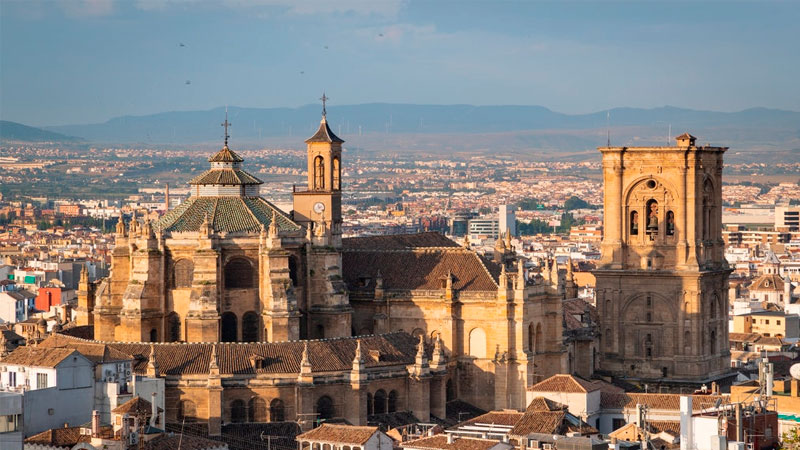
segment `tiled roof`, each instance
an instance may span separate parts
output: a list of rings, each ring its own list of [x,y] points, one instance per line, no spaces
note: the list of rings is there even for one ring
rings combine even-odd
[[[340,444],[357,445],[363,445],[378,431],[378,427],[370,426],[356,426],[344,425],[325,424],[297,436],[296,440],[300,441],[302,440]]]
[[[207,439],[201,437],[184,434],[164,434],[148,441],[144,443],[142,448],[146,450],[210,450],[227,449],[228,445],[223,442]]]
[[[562,411],[568,408],[566,406],[557,402],[551,400],[544,397],[536,397],[529,404],[527,408],[528,411]]]
[[[77,352],[73,349],[67,348],[49,348],[24,346],[16,349],[11,353],[0,360],[2,363],[19,365],[23,366],[46,367],[54,367],[71,355]]]
[[[403,448],[413,448],[439,450],[487,450],[495,446],[502,443],[496,440],[459,437],[455,437],[452,443],[447,443],[447,436],[443,434],[400,443],[399,446]]]
[[[586,328],[588,325],[575,317],[576,315],[589,314],[592,321],[595,324],[599,322],[599,317],[595,307],[582,299],[576,298],[562,301],[564,320],[566,327],[566,331]]]
[[[761,334],[757,333],[741,333],[729,332],[729,342],[747,342],[752,343],[756,341],[761,338]]]
[[[259,185],[264,183],[261,180],[241,169],[223,168],[217,169],[210,169],[192,179],[189,183],[191,185]]]
[[[256,233],[261,231],[262,225],[266,228],[270,225],[274,211],[278,220],[278,231],[298,231],[301,227],[293,222],[279,209],[261,197],[192,197],[163,216],[154,228],[172,232],[199,231],[207,215],[215,232],[243,232]]]
[[[342,239],[343,248],[346,250],[364,249],[369,250],[396,250],[418,248],[441,247],[460,247],[460,245],[438,232],[421,232],[423,233],[376,236],[355,237]]]
[[[290,341],[267,343],[157,343],[153,345],[156,361],[162,374],[169,375],[208,374],[212,348],[215,345],[220,373],[227,374],[283,373],[298,374],[305,341]],[[307,341],[312,372],[351,371],[357,340],[361,340],[366,367],[378,367],[413,364],[418,340],[403,331],[389,334]],[[133,343],[107,342],[108,346],[135,357],[134,371],[141,374],[146,372],[151,343]],[[89,341],[56,334],[44,339],[49,347],[71,347],[93,341]],[[262,358],[263,367],[256,370],[251,363],[252,356]],[[380,355],[379,360],[369,355],[373,349]]]
[[[316,133],[305,141],[307,143],[317,142],[338,143],[343,143],[344,141],[335,135],[330,129],[324,116]]]
[[[680,411],[680,394],[656,394],[634,393],[611,393],[601,392],[601,407],[605,409],[628,409],[635,408],[637,404],[645,405],[654,410],[663,410]],[[697,411],[715,406],[715,402],[720,398],[723,404],[729,403],[729,396],[717,395],[695,395],[692,398],[693,411]]]
[[[487,413],[468,420],[457,425],[457,427],[479,423],[484,424],[502,425],[513,426],[523,417],[524,413],[513,410],[503,410],[501,411],[491,411]]]
[[[501,269],[496,263],[482,258],[472,251],[457,246],[397,249],[390,247],[395,244],[391,242],[388,249],[363,247],[345,249],[342,254],[343,262],[343,276],[350,290],[372,289],[377,271],[381,273],[384,289],[407,290],[435,290],[442,289],[444,281],[449,273],[453,275],[453,288],[457,290],[480,291],[495,291],[499,288],[497,282]],[[365,285],[364,280],[370,281]]]
[[[783,292],[785,282],[778,274],[764,274],[755,279],[747,288],[751,291],[755,290],[764,291],[768,291]]]
[[[83,343],[74,343],[66,347],[62,345],[58,345],[58,341],[54,339],[42,341],[39,347],[60,348],[67,348],[76,350],[92,362],[97,363],[104,363],[122,361],[130,361],[135,359],[132,355],[126,354],[106,344],[89,342]]]
[[[119,414],[128,414],[136,416],[149,416],[152,412],[152,403],[144,399],[137,395],[137,396],[119,406],[112,410],[112,413]],[[163,412],[163,408],[158,408],[158,412]]]
[[[225,145],[220,151],[213,155],[207,160],[210,162],[243,162],[244,160],[238,154],[231,150]]]
[[[85,435],[81,435],[80,431],[81,427],[68,427],[66,428],[56,428],[44,431],[29,437],[24,440],[25,444],[37,444],[49,446],[66,447],[70,448],[79,443],[91,441],[91,436]]]
[[[578,393],[585,393],[597,390],[600,388],[590,382],[575,376],[566,374],[556,374],[528,388],[529,391],[538,392],[555,392]]]

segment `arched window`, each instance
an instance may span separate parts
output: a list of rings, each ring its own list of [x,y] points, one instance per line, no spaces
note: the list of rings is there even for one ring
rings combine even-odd
[[[387,412],[387,399],[385,391],[381,389],[376,392],[374,396],[374,410],[376,414],[382,414]]]
[[[658,235],[658,230],[659,220],[658,216],[659,212],[658,207],[658,201],[652,199],[647,202],[647,206],[646,210],[647,214],[646,219],[646,232],[650,239],[650,240],[654,240],[656,235]]]
[[[534,344],[534,349],[536,353],[540,353],[544,350],[543,347],[543,337],[542,326],[540,322],[539,324],[537,324],[535,337]]]
[[[229,261],[225,266],[224,274],[225,278],[225,288],[231,289],[242,288],[252,288],[254,285],[254,273],[251,263],[247,260],[243,258],[236,258]]]
[[[333,158],[332,179],[332,190],[340,190],[341,188],[340,182],[341,178],[341,174],[340,163],[339,158]]]
[[[374,410],[373,397],[371,393],[367,393],[367,415],[372,415],[374,414]]]
[[[702,227],[703,225],[702,235],[704,240],[708,240],[712,239],[713,215],[714,192],[714,188],[710,181],[711,180],[706,180],[703,189],[703,214]]]
[[[292,286],[298,286],[299,282],[299,277],[297,259],[295,256],[289,256],[288,260],[289,274],[292,284]]]
[[[446,383],[446,402],[449,402],[456,399],[454,398],[456,397],[455,388],[452,379],[448,379]]]
[[[285,421],[285,409],[283,401],[277,398],[271,401],[270,406],[270,422],[281,422]]]
[[[248,422],[254,423],[257,422],[267,422],[267,417],[266,402],[261,398],[257,397],[253,397],[249,400],[248,409]]]
[[[316,327],[316,338],[319,339],[324,339],[325,337],[325,330],[323,325],[322,324],[318,324]]]
[[[671,236],[675,235],[675,220],[674,213],[671,211],[667,211],[666,222],[666,235]]]
[[[238,333],[237,332],[237,318],[235,314],[231,312],[226,312],[222,314],[221,321],[221,342],[236,342]]]
[[[174,265],[173,270],[172,287],[178,288],[191,287],[193,282],[193,264],[192,260],[184,258],[179,260]]]
[[[181,323],[180,316],[175,312],[171,312],[167,317],[167,338],[168,342],[177,342],[181,340]]]
[[[183,422],[194,422],[197,420],[197,416],[196,407],[195,403],[190,400],[181,400],[178,404],[178,412],[177,417],[178,421]]]
[[[630,212],[630,235],[638,235],[639,221],[639,215],[638,211],[635,210]]]
[[[691,350],[692,345],[691,344],[691,335],[690,331],[686,330],[684,333],[684,352],[685,354],[689,354]]]
[[[388,396],[387,405],[387,411],[390,413],[397,412],[398,394],[396,390],[391,390]]]
[[[233,400],[230,404],[230,422],[235,423],[244,423],[247,415],[246,412],[245,401],[239,399]]]
[[[151,329],[150,334],[150,342],[158,342],[158,334],[156,329]]]
[[[260,320],[259,316],[256,312],[250,311],[243,315],[242,322],[242,342],[255,342],[259,341]]]
[[[333,402],[331,398],[327,396],[324,396],[319,398],[317,402],[316,407],[317,418],[320,420],[326,420],[331,419],[335,416],[335,412]]]
[[[606,349],[611,349],[613,344],[612,339],[612,330],[608,327],[605,331],[603,338],[605,342]]]
[[[530,323],[528,327],[528,333],[527,337],[528,345],[528,351],[530,352],[534,352],[535,350],[535,331],[534,324]]]
[[[717,353],[716,330],[712,330],[710,334],[710,342],[709,340],[711,354],[712,353],[713,354]]]
[[[324,159],[321,155],[314,158],[314,190],[325,190],[324,173],[325,170],[324,165]]]
[[[469,355],[479,358],[486,358],[487,350],[486,333],[480,328],[475,328],[470,331],[469,338]]]

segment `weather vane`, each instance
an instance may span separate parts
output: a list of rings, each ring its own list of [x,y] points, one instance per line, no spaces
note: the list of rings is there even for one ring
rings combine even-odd
[[[228,133],[228,127],[232,125],[232,124],[228,122],[227,115],[227,109],[226,107],[225,120],[222,124],[220,125],[224,127],[224,146],[227,147],[228,143],[228,138],[230,137]]]
[[[323,117],[326,117],[326,103],[328,99],[329,101],[329,97],[326,96],[324,92],[323,91],[323,95],[320,99],[322,102],[323,106],[322,113]]]

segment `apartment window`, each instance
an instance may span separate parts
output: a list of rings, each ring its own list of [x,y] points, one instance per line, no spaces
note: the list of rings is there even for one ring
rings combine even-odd
[[[48,383],[47,377],[47,373],[39,373],[36,378],[37,382],[37,389],[43,389],[48,387],[47,383]]]
[[[16,387],[16,372],[9,372],[9,386],[12,387]]]
[[[22,418],[21,414],[14,414],[10,415],[0,415],[0,433],[6,433],[20,431],[21,429]]]
[[[764,323],[767,325],[769,325],[769,320],[767,319],[768,320],[764,320]]]
[[[777,325],[781,325],[781,321],[779,320],[777,320],[776,323]]]

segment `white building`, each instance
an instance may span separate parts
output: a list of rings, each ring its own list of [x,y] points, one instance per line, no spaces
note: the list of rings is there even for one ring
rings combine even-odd
[[[378,427],[331,424],[324,424],[320,426],[295,437],[300,450],[340,449],[345,450],[387,450],[393,448],[394,441],[387,435],[379,430]]]
[[[0,392],[0,448],[4,450],[23,450],[23,397],[21,393],[5,392]]]
[[[499,224],[499,229],[501,233],[505,233],[506,231],[510,231],[511,236],[516,236],[516,220],[515,209],[513,205],[504,204],[499,206],[498,214]]]
[[[27,319],[27,304],[28,300],[21,292],[13,291],[0,292],[0,323],[14,323],[23,321]]]

